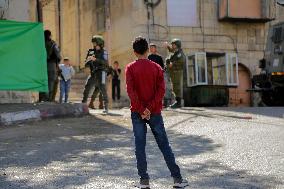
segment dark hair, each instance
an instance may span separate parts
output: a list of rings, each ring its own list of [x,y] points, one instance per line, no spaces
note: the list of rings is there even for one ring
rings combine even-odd
[[[114,64],[119,64],[118,61],[114,61]]]
[[[145,52],[149,49],[147,40],[144,38],[140,36],[138,38],[137,36],[133,42],[133,49],[136,53],[141,55],[145,54]]]
[[[45,30],[44,33],[45,40],[50,40],[51,38],[51,31],[49,30]]]

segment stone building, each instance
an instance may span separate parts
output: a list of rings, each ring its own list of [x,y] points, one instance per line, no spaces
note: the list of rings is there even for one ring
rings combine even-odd
[[[245,90],[251,88],[251,79],[252,75],[259,73],[258,65],[258,61],[263,58],[268,27],[274,22],[284,21],[283,10],[274,0],[181,0],[165,0],[161,1],[157,0],[153,1],[128,0],[116,1],[115,0],[110,3],[109,11],[110,19],[109,18],[110,28],[104,32],[110,35],[110,47],[112,60],[117,60],[124,66],[134,59],[131,47],[131,42],[135,36],[141,35],[147,37],[149,41],[157,43],[159,47],[162,47],[162,42],[167,41],[173,38],[180,38],[183,43],[183,49],[187,55],[194,55],[202,59],[200,68],[196,66],[192,72],[188,71],[187,82],[189,88],[206,85],[210,86],[214,86],[218,85],[219,79],[229,89],[228,96],[230,106],[250,106],[254,100],[252,95]],[[214,66],[214,62],[221,60],[220,57],[227,60],[228,64],[232,69],[229,74],[230,69],[224,67],[224,70],[218,70],[218,64]],[[160,48],[160,52],[164,57],[168,56],[166,50]],[[191,78],[189,75],[195,71],[199,73]],[[236,70],[236,62],[229,65],[230,61],[237,61],[238,65]],[[227,69],[227,73],[223,73],[228,78],[223,78],[222,71],[226,72]],[[229,82],[230,78],[235,81]],[[126,96],[125,89],[123,95]],[[194,82],[190,83],[192,78]],[[211,76],[211,84],[209,79]]]
[[[192,68],[200,73],[191,77],[189,71],[186,79],[188,87],[204,85],[217,85],[221,83],[229,89],[228,95],[229,105],[234,106],[238,105],[247,106],[252,105],[253,96],[245,91],[251,87],[250,77],[259,72],[258,61],[263,58],[268,28],[271,24],[284,20],[284,10],[276,4],[275,0],[180,0],[73,0],[9,0],[13,2],[24,3],[27,11],[31,21],[42,20],[45,28],[51,30],[54,38],[60,45],[63,55],[71,58],[78,71],[83,67],[87,49],[91,48],[90,37],[95,34],[102,34],[106,39],[106,48],[110,55],[110,63],[117,60],[121,65],[122,69],[135,58],[132,52],[131,43],[134,37],[140,35],[147,37],[151,42],[155,42],[158,46],[161,54],[166,57],[168,52],[162,48],[162,43],[173,38],[180,38],[183,43],[183,48],[188,57],[197,57],[201,60],[200,66],[188,65],[188,71]],[[230,64],[232,73],[225,73],[230,63],[226,63],[225,71],[222,75],[223,70],[218,70],[218,62],[228,60],[237,61],[239,66],[234,62]],[[78,81],[78,86],[72,90],[73,95],[80,96],[83,83]],[[122,98],[127,102],[127,96],[124,85],[125,79],[123,73],[122,78]],[[20,21],[25,16],[18,16]],[[10,16],[6,18],[16,19]]]

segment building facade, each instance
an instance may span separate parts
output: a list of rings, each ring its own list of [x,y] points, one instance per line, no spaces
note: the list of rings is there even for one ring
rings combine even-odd
[[[204,82],[200,82],[200,85],[217,86],[219,81],[228,80],[222,85],[228,88],[228,100],[230,106],[248,106],[252,105],[254,100],[258,100],[255,96],[247,91],[251,86],[251,76],[259,73],[258,62],[263,58],[268,28],[272,24],[283,20],[283,8],[277,5],[276,1],[262,0],[181,0],[150,1],[128,0],[116,1],[110,1],[110,29],[104,33],[109,33],[110,39],[111,59],[119,61],[124,67],[128,63],[134,60],[134,58],[131,47],[131,42],[135,36],[141,35],[147,37],[150,42],[155,42],[158,46],[161,54],[165,57],[167,56],[167,51],[161,47],[164,41],[169,41],[173,38],[181,38],[184,52],[188,55],[199,53],[205,53],[202,63],[206,64],[206,72],[201,70],[205,68],[205,66],[193,70],[201,73],[193,78],[195,87],[199,85],[198,78],[204,78]],[[229,73],[224,73],[226,78],[222,78],[222,72],[231,71],[227,68],[214,71],[219,65],[213,66],[215,60],[219,61],[219,56],[232,57],[231,61],[237,61],[238,65],[236,70],[236,63],[231,64],[232,71],[231,76],[235,82],[228,82],[230,78]],[[190,84],[190,76],[186,76],[188,87],[194,86]],[[123,95],[126,96],[125,89]]]
[[[63,56],[69,56],[77,70],[84,67],[86,52],[92,45],[89,41],[94,34],[102,34],[106,40],[106,48],[109,53],[110,64],[115,61],[119,62],[123,70],[127,64],[135,59],[132,51],[131,42],[135,36],[141,35],[156,43],[162,56],[166,57],[169,53],[162,46],[163,42],[169,41],[173,38],[181,38],[184,51],[188,56],[195,56],[201,59],[200,66],[192,68],[200,73],[190,76],[190,64],[187,68],[186,82],[189,87],[202,85],[215,86],[221,83],[228,88],[229,106],[250,106],[256,98],[245,90],[251,87],[251,79],[252,75],[259,73],[258,61],[263,58],[267,35],[269,26],[280,21],[284,21],[284,11],[274,0],[178,0],[81,0],[9,0],[10,4],[9,11],[6,11],[6,18],[20,20],[24,18],[31,21],[42,21],[45,28],[52,31],[53,38],[60,46]],[[125,88],[125,77],[122,73],[122,100],[128,100]],[[232,73],[227,73],[229,64],[227,60],[238,61],[231,64]],[[221,61],[226,58],[224,70],[218,68]],[[13,1],[19,8],[12,10]],[[26,7],[24,12],[14,10],[22,10]],[[199,82],[204,78],[206,82]],[[228,82],[230,78],[234,82]]]

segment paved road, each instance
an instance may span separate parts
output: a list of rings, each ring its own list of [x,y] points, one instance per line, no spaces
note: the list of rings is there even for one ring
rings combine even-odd
[[[69,189],[78,188],[87,189],[91,188],[100,189],[131,189],[137,179],[133,146],[132,130],[130,122],[129,111],[125,110],[115,111],[106,116],[97,111],[93,111],[91,116],[79,118],[58,119],[0,128],[0,189],[32,188],[39,189],[51,189],[60,188]],[[163,113],[169,138],[184,176],[189,180],[192,188],[284,188],[284,108],[209,108],[190,108],[172,112],[167,110]],[[149,170],[152,180],[152,189],[166,189],[171,188],[172,181],[166,166],[151,133],[149,131],[147,147]]]

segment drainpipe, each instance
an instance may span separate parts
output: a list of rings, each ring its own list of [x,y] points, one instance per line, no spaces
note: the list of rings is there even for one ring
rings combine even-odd
[[[80,17],[81,13],[80,0],[77,0],[77,8],[78,12],[77,17],[78,33],[78,37],[77,35],[78,39],[78,61],[77,61],[79,64],[79,69],[80,71],[81,61],[81,37],[80,39],[81,33],[81,21]]]
[[[42,9],[42,5],[40,1],[41,0],[37,0],[36,2],[37,12],[37,21],[39,22],[43,22]]]
[[[62,20],[61,11],[61,0],[57,0],[57,4],[58,16],[58,30],[59,44],[59,45],[62,50],[62,31],[61,26],[62,22],[61,18]]]

